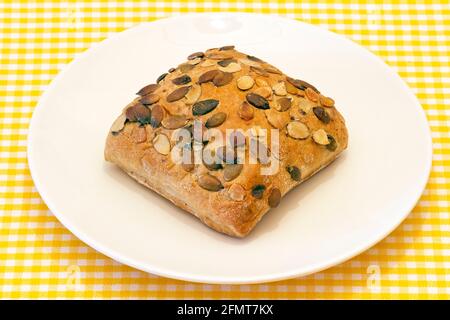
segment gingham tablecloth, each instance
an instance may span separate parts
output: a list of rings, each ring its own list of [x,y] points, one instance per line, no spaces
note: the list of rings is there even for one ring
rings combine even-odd
[[[338,4],[334,1],[311,2],[305,1],[219,1],[133,2],[111,1],[44,1],[0,1],[0,290],[0,298],[288,298],[450,298],[450,219],[449,215],[450,163],[450,61],[450,7],[448,1],[393,2],[383,1],[360,2],[354,1]],[[188,283],[147,274],[113,261],[84,244],[59,223],[41,199],[34,186],[27,166],[26,149],[27,130],[33,110],[40,96],[57,73],[79,53],[112,34],[146,21],[189,12],[205,12],[240,11],[283,15],[311,23],[347,36],[378,55],[398,72],[416,94],[426,112],[432,132],[434,146],[433,167],[429,182],[418,204],[400,227],[380,243],[352,260],[314,275],[280,282],[256,285],[213,285]]]

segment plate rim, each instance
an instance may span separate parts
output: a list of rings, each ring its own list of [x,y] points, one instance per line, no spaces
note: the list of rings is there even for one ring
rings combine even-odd
[[[326,29],[320,26],[283,16],[253,13],[206,12],[204,13],[189,13],[141,23],[124,30],[108,36],[99,42],[93,44],[82,52],[75,55],[71,61],[64,66],[48,85],[36,104],[28,126],[27,149],[27,160],[30,173],[35,187],[43,201],[51,212],[64,226],[70,232],[87,245],[114,260],[142,271],[152,274],[173,279],[198,283],[219,284],[251,284],[273,282],[309,275],[332,267],[342,263],[362,253],[381,241],[396,229],[407,217],[416,205],[426,187],[431,171],[433,150],[430,126],[425,112],[418,99],[403,79],[399,76],[397,72],[379,57],[363,46],[342,35]],[[296,23],[310,27],[320,32],[328,32],[346,42],[350,45],[359,47],[367,55],[388,70],[391,75],[397,79],[408,93],[416,109],[417,115],[425,125],[427,133],[426,142],[427,146],[427,162],[423,172],[414,196],[404,213],[400,216],[396,223],[378,233],[372,239],[366,239],[353,249],[327,259],[319,263],[305,267],[295,268],[285,272],[270,273],[263,276],[246,277],[226,276],[208,276],[169,270],[148,263],[142,264],[110,248],[104,246],[95,239],[90,237],[66,220],[63,214],[59,213],[54,206],[34,168],[34,160],[32,148],[36,116],[43,107],[53,89],[78,60],[83,59],[96,48],[105,45],[131,31],[151,25],[168,23],[173,20],[199,16],[257,16],[261,18],[274,19],[289,23]]]

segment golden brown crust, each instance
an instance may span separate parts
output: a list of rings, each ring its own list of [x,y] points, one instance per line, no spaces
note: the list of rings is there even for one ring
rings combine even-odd
[[[176,143],[170,139],[174,130],[165,128],[161,125],[154,129],[142,114],[147,110],[128,110],[139,103],[141,98],[137,98],[123,110],[128,119],[125,124],[115,123],[106,141],[105,159],[115,163],[140,183],[157,192],[178,206],[193,214],[213,229],[232,236],[245,237],[270,208],[269,201],[276,205],[276,196],[270,197],[273,189],[279,189],[282,196],[316,172],[330,163],[347,147],[348,136],[344,120],[334,106],[334,102],[318,93],[317,89],[306,83],[292,80],[269,64],[234,50],[211,49],[201,58],[194,58],[167,75],[157,86],[149,89],[154,96],[143,95],[149,101],[158,100],[145,108],[152,110],[158,104],[164,111],[163,125],[169,127],[168,116],[185,116],[187,126],[196,118],[204,123],[212,116],[220,112],[226,113],[226,119],[217,129],[225,136],[225,129],[241,129],[246,130],[257,127],[266,129],[270,139],[270,129],[279,128],[279,169],[275,175],[261,175],[261,168],[268,165],[245,163],[239,175],[231,181],[225,181],[222,170],[209,171],[203,164],[196,164],[192,171],[188,172],[179,164],[175,164],[165,148],[165,137],[154,138],[164,133],[172,149]],[[254,117],[250,120],[245,120],[240,115],[240,108],[250,92],[265,97],[271,109],[265,110],[251,106]],[[209,113],[197,116],[193,114],[192,103],[212,98],[219,101],[218,106]],[[199,177],[207,172],[218,179],[223,188],[218,191],[205,190],[198,183]],[[307,127],[307,137],[300,131],[301,140],[290,137],[295,134],[288,130],[287,124],[293,121],[301,122]],[[198,84],[205,72],[219,69],[231,72],[224,77]],[[255,83],[249,90],[239,90],[237,83],[241,76],[250,76]],[[167,97],[176,90],[188,86],[187,95],[176,101],[167,102]],[[320,129],[325,131],[325,137],[334,138],[336,145],[323,145],[320,134],[312,135]],[[265,187],[260,200],[252,194],[252,190],[257,184]],[[291,100],[291,106],[285,110],[286,104],[281,107],[278,99],[287,98]],[[294,167],[299,169],[301,180],[296,179]],[[247,79],[240,84],[244,89],[249,86]]]

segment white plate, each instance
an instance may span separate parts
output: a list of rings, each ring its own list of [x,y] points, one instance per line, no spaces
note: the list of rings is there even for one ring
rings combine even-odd
[[[396,228],[414,206],[425,186],[430,170],[432,150],[429,130],[424,113],[416,98],[401,79],[377,57],[343,37],[307,24],[277,17],[239,14],[208,14],[183,16],[141,25],[111,37],[80,55],[59,74],[42,97],[34,113],[30,127],[28,152],[30,169],[37,188],[50,209],[66,227],[82,240],[101,252],[121,262],[152,273],[178,279],[211,283],[253,283],[277,280],[304,275],[330,267],[346,260],[369,248]],[[292,76],[307,80],[335,99],[347,122],[350,136],[348,150],[332,165],[288,194],[279,207],[270,211],[247,239],[234,239],[211,230],[161,197],[139,185],[114,166],[104,161],[103,152],[105,138],[113,121],[139,88],[154,81],[158,75],[183,61],[189,53],[232,43],[240,50],[257,56],[272,63]]]

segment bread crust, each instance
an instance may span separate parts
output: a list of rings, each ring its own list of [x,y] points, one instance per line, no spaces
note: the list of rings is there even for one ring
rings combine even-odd
[[[225,122],[217,128],[225,137],[226,129],[241,129],[246,130],[257,127],[267,129],[269,137],[274,126],[268,120],[272,112],[281,124],[279,132],[279,170],[274,175],[261,175],[261,168],[265,166],[259,162],[255,164],[244,163],[241,173],[231,181],[224,181],[223,170],[210,171],[202,164],[196,164],[192,171],[187,172],[168,155],[161,154],[155,149],[154,140],[158,134],[164,134],[170,139],[174,131],[160,126],[155,128],[150,125],[128,120],[117,133],[115,125],[108,134],[105,149],[105,159],[117,165],[137,181],[166,198],[179,207],[194,215],[207,225],[217,231],[236,237],[244,237],[250,232],[270,208],[269,198],[273,189],[278,189],[282,196],[333,161],[347,147],[348,135],[344,119],[334,106],[321,106],[322,95],[316,92],[314,87],[308,87],[304,90],[297,90],[297,94],[289,93],[277,96],[274,92],[281,81],[289,87],[288,77],[269,64],[234,50],[210,49],[192,69],[187,71],[179,67],[165,77],[153,93],[159,96],[159,101],[147,108],[152,109],[157,104],[164,108],[166,117],[170,115],[183,115],[190,121],[197,119],[204,123],[213,115],[223,111],[227,116]],[[201,87],[201,94],[196,101],[215,99],[220,102],[214,110],[204,115],[194,116],[192,112],[192,105],[186,102],[186,97],[174,102],[167,102],[166,96],[181,86],[171,81],[187,74],[192,79],[189,84]],[[217,86],[212,82],[197,84],[198,80],[206,71],[218,69],[217,62],[232,58],[239,64],[240,70],[232,73],[232,81],[222,86]],[[254,116],[250,121],[240,118],[239,111],[249,92],[264,92],[264,88],[271,87],[271,98],[266,98],[271,109],[265,110],[252,107]],[[304,123],[310,132],[306,139],[295,139],[290,136],[286,126],[291,120]],[[204,189],[198,183],[199,177],[207,173],[215,177],[220,181],[223,188],[215,192]],[[314,141],[313,133],[322,128],[336,143],[334,151]],[[243,91],[237,87],[237,79],[247,74],[256,81],[251,89]],[[243,200],[234,201],[229,189],[237,183],[245,191]],[[288,97],[292,102],[292,106],[286,111],[277,111],[275,105],[278,99]],[[328,115],[330,120],[327,124],[320,120],[312,109],[320,106]],[[256,185],[264,185],[265,189],[260,199],[252,196],[252,188]],[[295,180],[286,168],[296,166],[302,175],[300,181]],[[130,107],[140,104],[139,96],[125,107],[121,118]],[[253,71],[254,66],[271,72]],[[170,141],[171,149],[175,145],[175,141]],[[328,105],[330,101],[322,101]],[[311,95],[312,101],[307,94]]]

